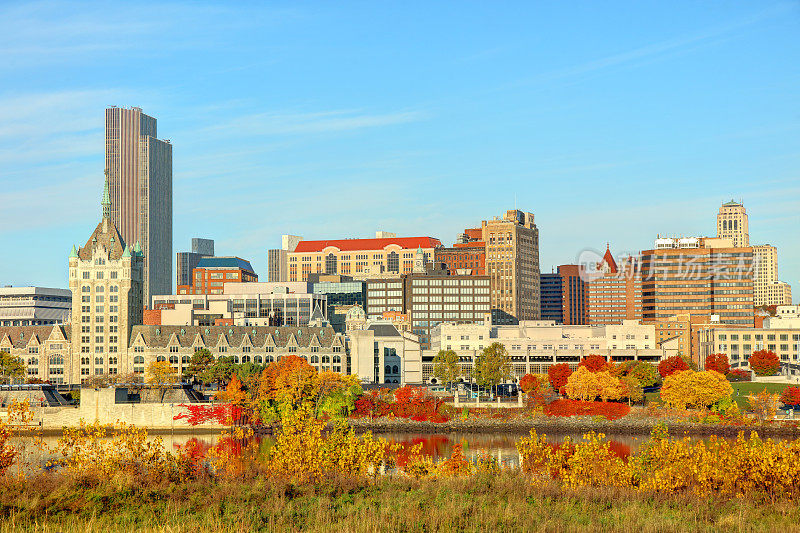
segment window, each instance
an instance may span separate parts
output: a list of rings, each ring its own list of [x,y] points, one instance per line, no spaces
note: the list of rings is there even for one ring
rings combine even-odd
[[[179,347],[177,346],[171,346],[170,345],[169,350],[172,353],[176,353],[179,351]]]

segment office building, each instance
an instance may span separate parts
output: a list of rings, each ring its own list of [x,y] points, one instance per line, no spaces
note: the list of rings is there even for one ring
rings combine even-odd
[[[599,264],[593,270],[585,272],[586,314],[586,323],[592,325],[618,324],[625,320],[642,320],[642,286],[641,275],[633,258],[624,258],[619,266],[608,248]]]
[[[434,251],[434,262],[446,265],[448,270],[451,274],[474,275],[481,276],[485,275],[485,267],[486,249],[485,244],[481,241],[473,241],[462,243],[456,243],[451,247],[437,247]]]
[[[586,312],[586,282],[583,275],[582,268],[577,265],[560,265],[557,270],[562,279],[562,315],[563,323],[569,325],[582,325],[587,323]]]
[[[749,239],[749,231],[748,216],[742,203],[732,200],[723,204],[720,208],[717,217],[717,237],[730,239],[734,248],[745,248],[750,246]]]
[[[200,258],[205,257],[214,256],[214,241],[210,239],[193,238],[190,252],[177,252],[176,269],[177,273],[176,282],[176,288],[179,286],[192,284],[192,275],[193,271],[197,266]]]
[[[84,246],[78,249],[74,245],[68,259],[69,283],[72,296],[71,341],[72,345],[71,376],[80,376],[81,381],[93,375],[123,373],[129,366],[127,346],[131,327],[142,322],[144,304],[143,289],[144,256],[138,244],[131,248],[117,229],[111,218],[111,202],[109,196],[109,183],[107,179],[102,202],[102,219]]]
[[[344,332],[346,328],[346,320],[347,312],[356,305],[362,309],[366,308],[366,282],[359,280],[355,280],[351,277],[339,275],[313,274],[308,278],[314,294],[324,295],[327,299],[327,319],[336,332]]]
[[[369,279],[365,281],[366,289],[366,297],[365,312],[368,320],[377,320],[383,318],[384,313],[389,312],[404,313],[404,282],[402,278],[380,278],[378,279]]]
[[[110,181],[111,220],[126,243],[133,248],[138,242],[143,255],[144,301],[148,303],[151,295],[172,292],[172,147],[170,142],[157,139],[157,120],[145,114],[138,107],[128,108],[110,107],[105,110],[105,125],[106,167]]]
[[[641,258],[642,297],[643,320],[647,322],[656,322],[678,314],[707,315],[719,315],[721,323],[751,327],[754,321],[753,304],[753,252],[751,247],[740,248],[732,246],[730,238],[657,238],[654,249],[642,251]]]
[[[7,286],[0,288],[0,326],[22,326],[63,324],[69,321],[72,305],[72,298],[71,291],[67,289],[36,287],[17,287]]]
[[[778,277],[778,253],[776,247],[768,244],[753,246],[754,294],[754,306],[786,305],[791,304],[791,289],[788,284],[780,281]]]
[[[723,353],[727,354],[732,368],[750,370],[748,359],[757,350],[770,350],[777,354],[781,363],[780,373],[785,376],[800,376],[800,324],[797,319],[771,318],[763,328],[708,328],[700,333],[701,366],[704,367],[706,358],[712,353]]]
[[[284,282],[289,281],[288,270],[288,254],[295,251],[298,243],[302,240],[302,236],[288,235],[282,235],[282,247],[279,249],[272,249],[268,250],[267,258],[268,268],[268,282]]]
[[[328,274],[340,274],[363,280],[378,277],[398,277],[413,270],[415,251],[421,250],[425,263],[433,261],[434,249],[442,244],[439,240],[431,237],[381,237],[372,239],[346,239],[334,240],[300,241],[292,252],[288,252],[289,281],[306,281],[311,274],[319,273]]]
[[[533,214],[516,210],[509,210],[502,218],[496,217],[491,220],[483,221],[481,227],[483,240],[486,244],[486,271],[491,280],[491,303],[494,323],[512,323],[517,320],[535,320],[540,318],[539,273],[539,237]]]
[[[258,281],[258,277],[254,272],[250,262],[235,256],[218,256],[210,257],[204,256],[199,259],[197,265],[193,270],[191,284],[177,287],[177,294],[223,294],[223,290],[226,284],[237,283],[249,283]]]
[[[552,321],[556,323],[564,323],[563,310],[563,279],[561,275],[557,273],[540,273],[540,300],[541,315],[542,320]]]
[[[574,371],[582,358],[591,355],[600,355],[613,362],[636,360],[654,363],[676,354],[676,343],[665,343],[660,346],[655,342],[655,326],[627,320],[620,324],[600,326],[580,326],[560,325],[550,321],[523,321],[516,325],[462,324],[457,325],[444,323],[436,327],[432,333],[431,349],[422,352],[422,377],[425,382],[433,382],[433,358],[439,350],[453,350],[458,355],[466,381],[472,381],[475,360],[486,347],[496,342],[504,346],[510,356],[513,377],[517,380],[528,373],[546,373],[552,364],[567,363]]]

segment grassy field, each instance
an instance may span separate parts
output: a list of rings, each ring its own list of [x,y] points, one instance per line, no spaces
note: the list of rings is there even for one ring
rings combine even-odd
[[[13,531],[172,531],[332,531],[490,531],[794,531],[800,521],[800,508],[794,503],[756,503],[753,496],[731,501],[682,497],[652,497],[611,489],[583,489],[569,492],[553,486],[534,487],[523,475],[510,473],[501,476],[415,482],[405,479],[382,478],[376,485],[331,483],[315,488],[280,486],[259,481],[224,484],[202,483],[154,488],[135,488],[126,483],[107,482],[95,487],[72,485],[51,486],[45,481],[0,488],[0,532]]]

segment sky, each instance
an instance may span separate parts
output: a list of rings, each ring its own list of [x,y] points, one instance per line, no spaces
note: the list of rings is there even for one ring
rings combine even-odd
[[[290,233],[312,239],[374,236],[375,230],[436,237],[449,246],[463,230],[515,207],[533,213],[540,233],[540,270],[571,262],[585,249],[627,253],[652,248],[656,235],[713,235],[719,204],[730,199],[742,200],[749,214],[751,243],[778,246],[780,279],[792,283],[797,303],[800,287],[800,2],[723,2],[445,2],[7,2],[0,4],[0,284],[67,287],[67,257],[73,244],[83,245],[99,221],[104,159],[104,108],[137,106],[158,120],[158,136],[173,143],[173,252],[189,250],[191,237],[214,238],[217,254],[246,257],[266,281],[266,249],[280,247],[280,235]]]

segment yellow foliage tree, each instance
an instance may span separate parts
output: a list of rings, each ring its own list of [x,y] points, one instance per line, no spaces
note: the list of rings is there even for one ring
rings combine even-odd
[[[147,375],[146,382],[156,389],[160,391],[160,401],[163,401],[165,393],[178,381],[178,376],[167,361],[157,361],[151,363],[147,368]]]
[[[685,407],[705,408],[710,406],[722,399],[731,396],[733,389],[725,376],[715,371],[708,371],[696,372],[689,369],[671,374],[665,379],[660,392],[661,399],[669,405],[675,407]]]
[[[576,399],[590,401],[594,400],[599,397],[602,401],[615,400],[619,400],[625,398],[627,394],[627,389],[620,379],[614,376],[608,371],[596,372],[592,372],[585,367],[579,367],[574,373],[569,376],[565,390],[567,396],[571,399]]]

